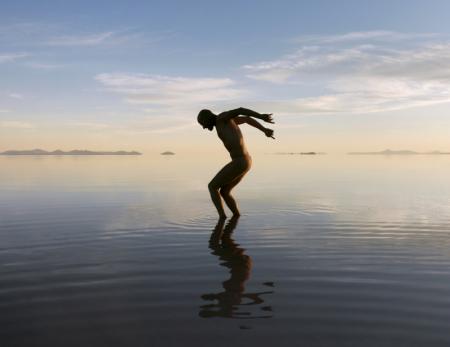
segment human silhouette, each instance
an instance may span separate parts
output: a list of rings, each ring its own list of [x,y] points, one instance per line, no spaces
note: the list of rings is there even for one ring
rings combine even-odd
[[[233,110],[223,112],[217,115],[206,109],[200,111],[197,118],[199,123],[203,128],[212,131],[215,127],[218,135],[231,156],[231,162],[224,166],[208,184],[208,188],[213,202],[216,208],[220,218],[227,218],[223,207],[222,198],[235,216],[239,216],[240,213],[236,202],[230,193],[233,188],[241,181],[244,176],[250,169],[252,160],[245,146],[242,134],[240,130],[239,125],[246,123],[262,131],[268,137],[274,138],[272,129],[265,128],[253,118],[257,118],[269,123],[273,123],[272,114],[263,114],[247,109],[241,107]]]
[[[262,295],[267,294],[272,294],[274,291],[269,291],[249,293],[245,293],[245,283],[250,277],[252,266],[252,261],[251,257],[245,254],[245,249],[241,248],[232,238],[232,234],[237,225],[239,217],[234,215],[224,228],[225,219],[220,218],[211,235],[209,242],[209,247],[212,251],[212,254],[217,256],[222,261],[221,265],[230,269],[231,277],[222,283],[224,291],[216,293],[205,294],[201,296],[203,300],[214,302],[200,306],[199,316],[205,318],[218,317],[247,319],[256,318],[272,318],[272,310],[271,306],[261,306],[264,302]],[[258,307],[263,313],[255,313],[254,307]],[[267,282],[263,284],[272,288],[273,282]]]

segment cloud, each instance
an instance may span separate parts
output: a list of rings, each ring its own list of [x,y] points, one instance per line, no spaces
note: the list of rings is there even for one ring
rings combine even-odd
[[[23,99],[23,95],[18,93],[10,93],[7,95],[11,98],[18,99]]]
[[[133,126],[124,127],[115,131],[119,134],[128,135],[134,135],[157,134],[163,134],[181,132],[187,130],[185,129],[193,128],[197,126],[196,122],[191,119],[184,119],[183,121],[179,121],[175,122],[167,119],[154,125],[143,122],[138,126],[138,124],[134,124]]]
[[[156,43],[173,37],[177,34],[172,30],[162,30],[149,33],[145,31],[140,31],[138,27],[116,28],[110,28],[106,30],[95,32],[80,31],[78,26],[72,26],[67,23],[29,22],[19,22],[10,24],[0,24],[0,43],[2,47],[26,47],[35,49],[44,47],[48,48],[87,47],[85,48],[100,47],[121,46],[126,44],[130,47],[142,49],[142,46],[158,44]],[[42,65],[50,65],[48,64],[39,64]]]
[[[46,42],[47,45],[54,46],[94,46],[102,44],[116,36],[115,32],[111,31],[106,32],[84,35],[72,35],[60,36],[52,38]]]
[[[202,104],[208,104],[237,98],[243,95],[244,91],[235,87],[235,82],[228,78],[196,78],[176,77],[155,75],[137,74],[104,73],[96,76],[95,79],[102,84],[110,91],[125,95],[127,103],[136,104],[147,104],[162,107],[187,107]]]
[[[110,129],[114,128],[114,126],[110,124],[95,122],[69,122],[68,125],[72,127],[77,127],[84,128],[90,130],[97,130]]]
[[[55,32],[55,30],[61,30],[60,26],[55,24],[40,22],[15,22],[17,23],[4,24],[0,24],[0,40],[7,40],[5,41],[13,40],[17,40],[21,41],[27,38],[35,38],[35,35],[39,35],[43,33]]]
[[[86,122],[78,122],[74,121],[66,123],[67,126],[80,128],[86,131],[95,132],[97,133],[106,131],[109,133],[120,135],[158,134],[171,133],[184,130],[194,126],[197,124],[193,121],[192,113],[189,117],[174,116],[173,113],[169,115],[164,113],[154,113],[151,111],[146,114],[151,114],[151,117],[141,117],[138,119],[130,119],[125,122],[114,123]]]
[[[148,130],[149,133],[158,134],[163,134],[176,132],[181,131],[188,129],[198,125],[195,122],[191,121],[189,122],[175,125],[167,126],[162,126],[157,128],[151,129]]]
[[[134,42],[140,45],[153,44],[158,42],[173,35],[173,33],[169,31],[154,33],[150,35],[143,36],[142,33],[134,31],[134,29],[125,29],[121,30],[113,30],[96,33],[69,35],[62,35],[50,38],[43,43],[48,46],[71,47],[69,46],[78,47],[86,46],[84,47],[108,46]]]
[[[27,122],[17,121],[0,121],[0,128],[15,129],[30,129],[36,127],[32,124]]]
[[[0,53],[0,63],[4,63],[13,62],[19,59],[26,57],[30,56],[29,55],[28,53]]]
[[[307,44],[341,43],[343,42],[358,41],[398,41],[424,39],[439,37],[442,35],[435,33],[403,33],[385,30],[373,30],[375,31],[356,32],[352,32],[340,34],[324,35],[303,35],[289,41],[296,43]]]
[[[5,109],[0,109],[0,113],[9,113],[12,111]]]
[[[44,63],[32,62],[28,62],[24,64],[27,68],[28,67],[41,70],[50,70],[59,69],[64,67],[67,65],[61,64],[52,64]]]
[[[294,52],[274,60],[255,63],[244,66],[250,78],[280,85],[305,86],[319,86],[322,91],[318,96],[302,97],[274,102],[274,106],[284,102],[291,106],[291,112],[306,113],[333,113],[346,112],[361,113],[387,111],[446,102],[450,102],[450,42],[440,39],[436,42],[436,35],[418,34],[406,34],[383,31],[369,32],[350,33],[338,36],[315,37],[315,45],[301,47]]]

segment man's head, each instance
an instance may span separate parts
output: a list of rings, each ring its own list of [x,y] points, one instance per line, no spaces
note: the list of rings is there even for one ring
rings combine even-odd
[[[212,131],[216,123],[216,115],[211,112],[211,111],[207,109],[204,109],[199,112],[197,119],[198,123],[205,129],[206,128]]]

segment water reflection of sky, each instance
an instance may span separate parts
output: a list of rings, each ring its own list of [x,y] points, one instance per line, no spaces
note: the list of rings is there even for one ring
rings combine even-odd
[[[239,200],[244,214],[266,215],[271,213],[280,214],[285,218],[292,216],[303,219],[313,218],[342,221],[349,220],[411,222],[430,223],[440,220],[448,222],[450,213],[450,156],[415,156],[411,157],[357,156],[289,156],[262,155],[254,157],[254,167],[234,192]],[[126,226],[145,226],[147,222],[188,223],[213,214],[206,189],[206,184],[227,159],[221,157],[208,160],[194,158],[144,156],[136,157],[1,157],[0,186],[2,193],[1,201],[19,209],[39,201],[42,208],[47,204],[58,208],[58,201],[77,206],[93,203],[116,205],[121,207],[116,219],[109,222]]]
[[[253,341],[266,342],[268,337],[290,336],[285,345],[293,345],[299,335],[312,346],[310,336],[328,336],[327,346],[342,338],[356,345],[360,337],[369,340],[380,336],[409,345],[418,341],[424,346],[435,340],[449,342],[448,329],[443,323],[449,321],[450,209],[450,157],[307,157],[264,155],[254,157],[253,169],[234,192],[244,214],[237,225],[232,222],[218,223],[206,187],[207,182],[226,161],[225,157],[205,159],[148,157],[0,158],[0,283],[4,314],[0,319],[1,326],[8,326],[7,333],[30,339],[51,327],[55,331],[65,331],[81,345],[79,338],[97,336],[88,322],[94,321],[104,334],[112,336],[118,332],[126,336],[177,338],[213,340],[211,335],[229,342],[237,328],[250,330]],[[245,321],[225,318],[259,318]],[[84,329],[82,335],[75,332],[80,327]]]

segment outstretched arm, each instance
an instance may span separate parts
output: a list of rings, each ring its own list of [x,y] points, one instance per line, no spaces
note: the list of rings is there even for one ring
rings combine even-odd
[[[236,109],[224,112],[218,115],[218,120],[222,121],[226,121],[230,119],[234,118],[240,115],[242,115],[259,119],[269,123],[274,123],[272,118],[272,114],[261,114],[252,110],[241,107]]]
[[[262,131],[268,137],[275,139],[273,135],[274,131],[272,129],[266,128],[259,123],[259,122],[252,118],[248,116],[244,117],[239,117],[235,118],[235,122],[238,124],[246,123]]]

